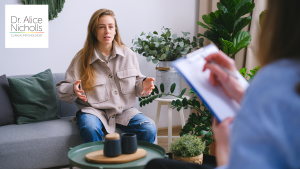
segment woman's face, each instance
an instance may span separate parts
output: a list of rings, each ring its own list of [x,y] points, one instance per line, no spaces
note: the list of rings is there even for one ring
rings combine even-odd
[[[100,17],[98,21],[98,25],[97,38],[100,44],[100,45],[104,45],[111,44],[114,39],[114,37],[116,33],[115,25],[115,21],[113,17],[108,15],[103,15],[105,16]]]

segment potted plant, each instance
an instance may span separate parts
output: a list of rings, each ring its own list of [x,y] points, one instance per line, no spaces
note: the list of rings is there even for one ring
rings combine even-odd
[[[221,50],[226,54],[234,59],[236,54],[242,49],[248,46],[252,39],[251,35],[247,32],[241,30],[251,22],[251,16],[245,17],[241,17],[247,14],[252,12],[254,7],[255,7],[255,3],[251,3],[251,0],[221,0],[217,4],[218,10],[207,15],[203,15],[202,18],[205,23],[198,21],[197,24],[208,30],[204,32],[204,34],[199,33],[197,37],[205,37],[211,41]]]
[[[204,163],[203,162],[203,152],[205,145],[199,138],[193,135],[188,134],[181,137],[182,138],[174,139],[176,140],[172,143],[171,144],[171,148],[170,148],[174,160],[178,160],[188,162],[200,164]]]
[[[197,24],[207,29],[209,29],[203,34],[198,34],[198,37],[205,37],[210,40],[221,50],[229,56],[230,56],[234,59],[237,52],[249,45],[252,39],[251,35],[247,32],[241,30],[251,22],[251,16],[247,17],[242,17],[242,16],[251,12],[256,5],[249,0],[221,0],[217,4],[218,10],[207,15],[203,15],[202,17],[205,23],[197,22]],[[176,85],[180,89],[177,85],[181,83],[172,84],[169,90],[164,91],[164,84],[156,83],[160,85],[161,94],[156,86],[152,93],[147,97],[143,97],[139,98],[140,104],[141,107],[152,102],[155,99],[164,95],[169,95],[180,98],[172,102],[172,108],[179,110],[183,108],[186,109],[190,108],[193,113],[189,115],[188,121],[183,128],[180,134],[182,138],[185,134],[189,134],[201,137],[201,141],[205,143],[204,154],[209,154],[209,145],[213,142],[211,126],[212,126],[212,115],[205,105],[198,100],[196,96],[189,99],[183,98],[183,94],[187,89],[183,89],[179,94],[174,92]],[[246,76],[252,77],[259,68],[252,70],[248,74],[246,69],[242,68],[240,72],[247,80],[250,79]],[[203,47],[203,39],[199,40],[199,47]],[[190,89],[190,95],[195,93]]]
[[[160,92],[157,86],[155,86],[155,88],[149,96],[139,98],[140,103],[140,107],[145,106],[145,105],[153,102],[156,98],[160,98],[163,96],[172,96],[178,98],[177,100],[173,100],[171,104],[173,109],[177,108],[177,112],[184,108],[185,109],[190,109],[195,112],[190,115],[189,116],[188,121],[183,128],[181,133],[180,134],[181,137],[187,134],[195,135],[196,136],[201,137],[201,141],[205,143],[205,147],[203,151],[205,154],[209,154],[209,147],[212,142],[213,142],[211,125],[212,123],[211,113],[210,112],[204,104],[197,100],[197,97],[195,96],[189,99],[188,100],[185,96],[184,98],[183,95],[187,89],[183,89],[179,95],[174,94],[175,88],[178,86],[174,83],[172,84],[169,90],[171,92],[165,92],[165,89],[164,84],[160,83]],[[190,93],[188,94],[194,94],[194,91],[190,89]]]
[[[202,38],[198,39],[195,35],[192,40],[187,36],[191,33],[187,32],[183,32],[183,37],[178,37],[176,33],[171,36],[170,28],[166,28],[162,27],[162,33],[160,36],[157,31],[147,33],[146,35],[143,31],[139,37],[132,40],[133,46],[131,49],[137,53],[145,57],[147,61],[158,65],[156,67],[156,83],[159,84],[163,83],[166,87],[167,91],[169,89],[172,83],[177,83],[178,87],[174,93],[178,95],[180,94],[181,84],[181,79],[179,73],[171,66],[171,62],[189,53],[194,49],[198,49],[199,47],[203,47],[203,43],[204,39]],[[164,98],[174,98],[171,96],[164,96]]]

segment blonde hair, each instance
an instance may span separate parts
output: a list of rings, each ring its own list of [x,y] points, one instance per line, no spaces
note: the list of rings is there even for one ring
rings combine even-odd
[[[98,9],[91,17],[88,26],[88,32],[86,40],[84,46],[77,54],[80,54],[79,60],[81,61],[80,64],[80,74],[79,74],[83,87],[86,92],[91,91],[93,86],[95,82],[95,75],[94,68],[89,63],[94,51],[94,50],[98,43],[97,35],[98,27],[98,22],[99,18],[105,15],[111,16],[113,17],[115,21],[115,25],[116,33],[113,42],[116,42],[119,46],[124,45],[121,39],[115,16],[113,11],[108,9]],[[75,60],[76,56],[72,61],[72,65]]]

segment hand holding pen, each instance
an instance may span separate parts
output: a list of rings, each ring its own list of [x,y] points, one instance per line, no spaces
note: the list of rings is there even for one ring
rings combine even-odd
[[[213,86],[221,86],[224,91],[226,95],[235,100],[238,102],[240,102],[243,95],[245,91],[238,81],[236,77],[235,72],[237,72],[237,67],[236,69],[235,61],[222,52],[218,52],[210,55],[205,58],[207,62],[203,68],[203,72],[207,69],[211,70],[209,79]]]

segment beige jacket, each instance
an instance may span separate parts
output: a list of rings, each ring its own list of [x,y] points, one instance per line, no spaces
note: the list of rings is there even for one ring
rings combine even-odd
[[[83,112],[92,114],[96,116],[100,119],[108,133],[113,133],[115,130],[116,123],[127,126],[131,118],[140,113],[135,107],[136,97],[140,97],[143,89],[142,82],[145,77],[140,71],[138,61],[134,52],[129,48],[124,45],[120,47],[117,43],[113,43],[113,50],[109,59],[108,63],[107,63],[101,59],[95,50],[92,56],[90,62],[96,71],[96,80],[93,91],[84,93],[88,97],[86,102],[78,98],[74,91],[73,86],[75,81],[80,80],[79,69],[80,62],[78,59],[80,54],[75,56],[75,62],[67,69],[64,80],[56,84],[59,100],[70,103],[75,102],[78,108]],[[76,122],[76,117],[72,120]]]

